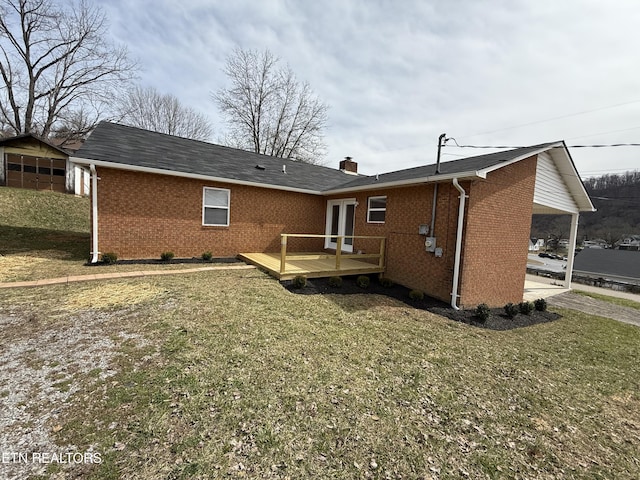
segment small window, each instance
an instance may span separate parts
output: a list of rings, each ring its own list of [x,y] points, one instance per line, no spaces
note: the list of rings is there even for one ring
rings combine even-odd
[[[386,213],[387,196],[378,196],[376,197],[369,197],[368,201],[367,222],[370,223],[385,223]]]
[[[64,169],[60,169],[54,168],[53,171],[53,175],[56,176],[65,176],[65,171]]]
[[[230,191],[226,189],[204,187],[203,196],[203,225],[208,226],[229,226],[229,217]]]
[[[21,172],[22,170],[22,165],[20,164],[12,163],[8,163],[8,170],[10,171],[14,171]]]
[[[37,173],[36,170],[36,166],[34,165],[24,165],[23,168],[24,173]]]

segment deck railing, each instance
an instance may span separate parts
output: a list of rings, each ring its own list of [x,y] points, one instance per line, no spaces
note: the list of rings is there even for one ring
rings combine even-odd
[[[336,243],[335,266],[336,270],[340,270],[341,260],[346,258],[365,259],[377,259],[379,268],[384,268],[385,262],[385,247],[386,237],[376,236],[359,236],[347,235],[347,236],[307,234],[281,234],[281,246],[280,273],[284,274],[286,270],[287,250],[287,243],[288,238],[336,238]],[[356,254],[342,253],[342,246],[345,238],[356,239],[380,240],[380,244],[379,253],[371,254],[366,254],[360,253]]]

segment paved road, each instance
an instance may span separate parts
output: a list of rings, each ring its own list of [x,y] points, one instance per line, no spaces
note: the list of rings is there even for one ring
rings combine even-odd
[[[586,313],[600,316],[635,325],[640,327],[640,310],[628,307],[620,306],[611,303],[575,293],[571,292],[567,292],[547,298],[548,304],[559,307],[572,309]]]

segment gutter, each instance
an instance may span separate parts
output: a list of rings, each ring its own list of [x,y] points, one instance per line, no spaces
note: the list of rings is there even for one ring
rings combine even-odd
[[[225,183],[236,185],[250,186],[254,187],[308,194],[322,196],[325,192],[318,190],[313,190],[304,188],[290,187],[265,183],[254,182],[222,177],[218,177],[200,174],[176,171],[157,168],[136,166],[125,164],[110,162],[79,157],[70,157],[71,161],[80,165],[93,165],[112,169],[147,173],[193,179],[209,182]],[[286,172],[281,173],[286,174]]]
[[[451,305],[454,310],[458,310],[460,309],[457,304],[461,254],[463,233],[464,215],[465,203],[468,196],[465,191],[458,182],[458,178],[454,178],[452,182],[454,186],[460,193],[460,199],[458,213],[458,217],[455,252],[454,269],[453,281],[451,297]]]
[[[327,190],[320,192],[324,195],[331,195],[378,189],[383,188],[391,188],[416,185],[420,184],[442,182],[454,179],[454,178],[471,180],[480,179],[486,179],[486,174],[480,170],[475,170],[471,171],[461,172],[450,174],[444,174],[427,176],[418,178],[367,184],[348,188],[339,188]]]
[[[97,263],[99,258],[98,239],[98,216],[97,193],[97,182],[98,178],[95,164],[91,163],[90,165],[90,169],[92,177],[91,191],[92,199],[92,252],[91,263]]]

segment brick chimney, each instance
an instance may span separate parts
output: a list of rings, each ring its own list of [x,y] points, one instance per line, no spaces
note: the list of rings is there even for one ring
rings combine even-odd
[[[358,166],[357,162],[353,161],[352,162],[352,157],[347,156],[344,160],[340,161],[339,168],[341,172],[352,174],[357,174],[357,166]]]

